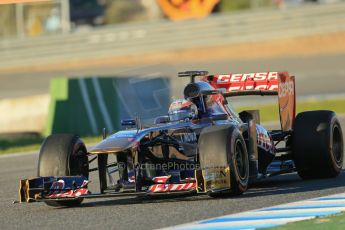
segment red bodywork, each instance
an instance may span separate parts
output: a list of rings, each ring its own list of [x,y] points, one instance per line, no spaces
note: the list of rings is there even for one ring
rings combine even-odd
[[[215,75],[211,78],[208,76],[204,77],[202,80],[209,82],[215,89],[221,89],[225,93],[243,91],[272,91],[277,92],[281,127],[283,131],[287,131],[292,130],[293,125],[295,117],[296,108],[295,83],[295,77],[290,75],[286,72],[265,72],[261,73],[237,74],[223,74]],[[214,98],[216,102],[222,100],[219,96]]]

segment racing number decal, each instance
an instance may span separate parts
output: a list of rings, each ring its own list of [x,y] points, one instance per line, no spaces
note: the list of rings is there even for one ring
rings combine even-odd
[[[166,15],[172,20],[182,20],[192,18],[202,18],[208,16],[212,11],[216,5],[219,1],[220,0],[157,0],[158,3],[161,8]]]

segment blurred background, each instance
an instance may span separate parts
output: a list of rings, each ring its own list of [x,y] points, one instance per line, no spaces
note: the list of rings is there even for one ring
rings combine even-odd
[[[72,132],[85,136],[100,135],[102,126],[113,132],[120,128],[119,121],[124,118],[139,116],[148,123],[155,117],[166,113],[171,99],[181,97],[187,79],[177,79],[176,72],[188,70],[207,70],[212,74],[247,72],[288,71],[296,76],[298,101],[315,103],[330,107],[337,105],[334,109],[339,113],[345,113],[345,68],[345,0],[121,0],[2,0],[0,5],[0,144],[3,151],[11,145],[7,138],[30,134],[40,141],[43,136],[58,132]],[[233,101],[234,105],[241,108],[275,103],[275,99],[247,98]]]
[[[342,0],[133,0],[129,1],[123,0],[3,0],[0,4],[1,22],[0,35],[2,39],[7,39],[27,37],[35,37],[50,34],[75,33],[85,30],[89,30],[107,25],[114,25],[122,23],[141,22],[149,22],[158,21],[166,19],[174,21],[178,21],[190,19],[205,18],[213,14],[225,14],[233,12],[238,12],[246,10],[259,10],[270,9],[283,10],[292,7],[296,7],[308,5],[323,4],[342,2]]]

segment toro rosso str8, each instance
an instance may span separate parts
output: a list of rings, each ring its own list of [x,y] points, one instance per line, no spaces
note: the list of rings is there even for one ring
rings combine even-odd
[[[89,198],[127,195],[140,196],[149,196],[173,194],[207,194],[211,196],[239,195],[246,191],[251,182],[272,176],[296,171],[302,179],[323,178],[335,177],[341,172],[343,161],[343,140],[341,127],[335,113],[331,111],[309,111],[300,113],[295,117],[295,78],[286,72],[277,72],[242,74],[209,75],[207,71],[189,71],[179,73],[178,77],[188,77],[192,80],[184,88],[184,99],[175,100],[171,105],[167,116],[157,117],[151,127],[142,128],[138,119],[129,119],[121,121],[125,129],[107,137],[104,130],[102,141],[88,150],[78,136],[67,134],[54,134],[46,138],[40,149],[37,178],[20,180],[20,202],[43,201],[52,206],[70,206],[79,205],[83,199]],[[236,113],[227,98],[246,95],[277,95],[281,127],[279,130],[268,130],[260,125],[259,110]],[[90,171],[98,171],[100,186],[100,191],[94,194],[88,189],[89,175]],[[97,166],[93,168],[89,167],[90,163],[97,160]]]

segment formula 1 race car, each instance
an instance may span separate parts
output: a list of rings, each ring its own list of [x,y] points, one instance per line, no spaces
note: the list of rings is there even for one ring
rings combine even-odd
[[[20,180],[20,202],[43,201],[52,206],[71,206],[78,205],[86,198],[118,196],[163,196],[169,194],[207,194],[213,197],[232,195],[239,195],[246,191],[250,182],[273,176],[296,171],[302,179],[325,178],[335,177],[340,173],[343,163],[343,139],[341,127],[335,113],[331,111],[309,111],[300,113],[295,117],[295,78],[286,72],[275,72],[240,74],[209,75],[207,71],[189,71],[179,73],[178,77],[188,77],[192,80],[184,89],[184,98],[176,100],[172,103],[167,116],[157,117],[151,127],[143,128],[139,119],[121,120],[124,129],[107,137],[104,130],[102,141],[88,151],[79,136],[67,134],[54,134],[46,138],[40,149],[37,178]],[[226,98],[245,95],[277,95],[281,129],[269,131],[260,125],[259,110],[236,113]],[[90,171],[99,171],[100,192],[92,194],[88,188]],[[93,168],[88,166],[96,159],[98,164]]]

